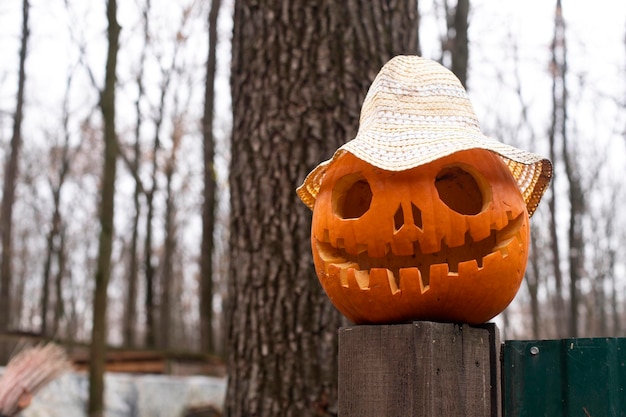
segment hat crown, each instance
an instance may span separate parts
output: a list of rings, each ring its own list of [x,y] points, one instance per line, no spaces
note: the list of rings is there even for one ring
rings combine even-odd
[[[381,70],[373,82],[363,103],[360,118],[359,134],[364,134],[371,129],[376,132],[389,130],[406,131],[420,129],[424,131],[437,130],[442,128],[467,129],[480,133],[479,124],[472,105],[465,89],[454,74],[434,61],[415,56],[397,56],[390,60]]]

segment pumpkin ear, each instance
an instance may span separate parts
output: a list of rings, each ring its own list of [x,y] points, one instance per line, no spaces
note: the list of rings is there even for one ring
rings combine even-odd
[[[467,170],[460,166],[449,166],[442,169],[437,175],[435,181],[435,186],[438,192],[440,198],[449,208],[458,213],[465,215],[475,215],[480,213],[485,206],[485,197],[489,194],[488,189],[482,189],[481,184],[488,188],[487,183],[483,180],[475,178],[475,174]]]
[[[333,190],[332,199],[332,205],[334,214],[341,219],[357,219],[366,213],[370,208],[372,197],[372,193],[370,185],[366,179],[360,174],[351,174],[343,177],[337,181]]]

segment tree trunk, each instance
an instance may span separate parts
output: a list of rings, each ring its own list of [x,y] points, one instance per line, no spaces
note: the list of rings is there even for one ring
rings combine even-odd
[[[159,314],[159,326],[160,334],[158,346],[162,349],[170,349],[172,346],[170,342],[170,335],[172,330],[171,321],[172,315],[171,306],[171,302],[173,287],[173,265],[172,265],[175,247],[174,213],[175,213],[171,184],[172,178],[171,173],[167,173],[165,218],[164,232],[165,232],[164,252],[161,264],[161,276]]]
[[[134,347],[136,343],[135,333],[136,331],[136,321],[137,309],[136,305],[138,293],[139,267],[138,252],[139,230],[139,219],[141,215],[141,208],[139,199],[140,195],[140,187],[137,182],[133,196],[133,206],[135,211],[133,214],[129,260],[129,264],[127,278],[128,282],[123,323],[124,344],[129,347]],[[138,174],[138,161],[139,139],[137,136],[135,146],[136,153],[132,168],[137,169],[136,173]]]
[[[43,277],[41,304],[41,333],[44,337],[49,335],[48,320],[48,314],[50,299],[50,284],[52,272],[52,262],[55,252],[55,245],[54,243],[57,238],[59,230],[60,215],[58,203],[59,203],[57,189],[53,186],[53,196],[54,210],[51,225],[52,229],[48,232],[47,241],[46,256],[44,264]]]
[[[55,303],[53,311],[52,332],[52,336],[58,336],[61,322],[65,314],[65,306],[63,298],[64,277],[66,274],[66,234],[63,227],[59,232],[59,246],[56,255],[58,268],[55,281]]]
[[[139,165],[141,157],[141,134],[144,118],[141,108],[141,103],[144,97],[144,70],[148,45],[150,40],[149,27],[149,12],[151,4],[148,0],[142,9],[143,27],[143,44],[140,55],[138,73],[136,77],[137,89],[137,96],[135,101],[136,121],[134,134],[135,138],[133,159],[129,167],[135,179],[135,187],[133,195],[133,205],[134,209],[132,225],[130,251],[129,255],[128,280],[123,326],[124,344],[129,347],[135,347],[137,340],[135,336],[137,319],[137,305],[139,274],[139,256],[138,252],[139,240],[139,221],[141,214],[140,196],[143,190],[139,173]]]
[[[147,208],[146,229],[144,248],[144,272],[146,284],[146,292],[144,302],[146,317],[145,347],[152,348],[156,346],[157,331],[156,326],[156,317],[155,288],[156,284],[155,279],[155,267],[153,261],[153,227],[152,223],[154,218],[154,197],[157,190],[157,179],[158,165],[157,158],[160,147],[160,131],[163,119],[166,91],[167,84],[162,87],[158,112],[155,122],[155,134],[152,152],[151,188],[146,191]]]
[[[49,179],[53,202],[53,212],[51,222],[51,228],[48,233],[47,240],[46,258],[44,263],[43,280],[43,287],[41,303],[41,335],[46,336],[57,336],[55,329],[58,323],[63,308],[62,304],[63,300],[59,297],[61,293],[61,281],[64,274],[65,256],[65,234],[61,212],[61,192],[70,168],[70,134],[68,125],[69,121],[69,110],[68,105],[71,82],[71,76],[67,78],[66,90],[63,105],[63,125],[64,137],[61,158],[58,162],[58,179]],[[52,269],[52,262],[55,255],[57,259],[57,279],[54,283],[57,295],[53,309],[54,313],[52,331],[50,331],[48,318],[49,314],[50,292]],[[58,147],[54,147],[53,152],[58,154]]]
[[[23,116],[24,93],[26,76],[25,69],[29,32],[29,0],[23,0],[22,7],[22,28],[19,58],[19,71],[15,113],[13,117],[13,128],[10,146],[10,152],[6,161],[0,217],[0,243],[2,247],[2,256],[0,260],[0,332],[6,331],[10,325],[11,309],[10,294],[12,282],[12,215],[15,196],[15,188],[19,169],[18,162],[22,142],[21,129]]]
[[[146,232],[144,248],[145,253],[144,258],[145,265],[146,293],[145,299],[146,321],[146,337],[145,341],[146,347],[155,347],[157,344],[157,306],[155,301],[156,279],[156,268],[153,262],[153,227],[152,223],[154,218],[154,199],[158,187],[157,183],[158,169],[158,155],[161,148],[161,128],[163,124],[165,113],[166,99],[170,84],[171,79],[175,66],[179,43],[177,41],[175,48],[169,67],[161,67],[161,73],[163,78],[160,87],[160,97],[159,104],[154,121],[155,136],[152,151],[152,162],[151,180],[152,184],[150,189],[146,191],[147,207]]]
[[[616,336],[622,337],[626,336],[626,333],[624,329],[621,325],[620,312],[620,304],[618,301],[618,279],[617,275],[613,269],[614,272],[611,276],[611,297],[610,301],[611,305],[612,321],[612,330],[611,335]],[[614,265],[615,259],[615,254],[613,251],[611,260]]]
[[[465,88],[467,85],[467,77],[469,57],[468,20],[470,4],[469,0],[458,0],[454,15],[452,27],[454,34],[451,47],[451,70],[459,79]]]
[[[212,266],[214,243],[214,231],[216,196],[216,182],[214,164],[214,145],[213,128],[214,106],[214,87],[216,67],[217,27],[217,20],[221,3],[221,0],[212,0],[208,20],[209,43],[206,67],[205,96],[203,120],[204,168],[204,199],[202,211],[202,221],[203,227],[200,262],[200,278],[201,282],[200,307],[200,347],[202,352],[212,352],[214,348],[212,324],[213,318],[213,270]]]
[[[555,326],[556,332],[555,337],[564,337],[563,324],[567,319],[564,305],[563,294],[563,276],[560,264],[560,247],[557,229],[558,226],[557,221],[556,188],[554,185],[549,193],[548,203],[550,216],[549,223],[551,251],[553,260],[552,265],[555,282],[554,309]],[[558,89],[560,84],[559,75],[559,61],[558,52],[561,32],[559,26],[559,17],[561,12],[560,3],[558,0],[555,15],[555,26],[554,37],[551,49],[552,60],[551,64],[553,80],[552,85],[552,110],[551,125],[549,131],[550,158],[555,165],[557,162],[557,146],[556,139],[558,134],[562,131],[560,126],[564,125],[562,104],[558,93]]]
[[[172,187],[173,176],[175,171],[177,151],[182,137],[182,129],[175,127],[172,136],[172,146],[171,153],[165,167],[166,185],[165,218],[165,232],[164,253],[161,268],[162,274],[160,300],[160,340],[159,347],[163,349],[170,349],[172,346],[170,339],[172,332],[172,294],[174,290],[174,269],[173,265],[176,246],[176,233],[175,220],[176,210],[174,193]],[[174,125],[180,125],[180,119],[173,121]]]
[[[26,321],[33,323],[39,314],[32,309],[25,310],[25,305],[26,283],[31,276],[26,265],[32,263],[32,256],[26,247],[22,246],[19,251],[13,253],[14,261],[20,266],[19,273],[15,275],[15,279],[12,287],[11,296],[14,301],[12,308],[16,315],[14,319],[20,322]],[[29,237],[29,233],[23,228],[17,238],[26,241]],[[4,351],[0,350],[0,353],[4,353],[6,358],[10,357],[12,352]],[[28,327],[29,330],[35,331],[35,327]]]
[[[107,291],[110,274],[114,226],[114,197],[116,172],[117,142],[115,123],[115,99],[117,55],[119,47],[119,37],[120,27],[116,19],[117,9],[116,0],[107,0],[108,36],[108,46],[104,89],[101,94],[100,103],[104,127],[104,158],[101,189],[100,214],[100,232],[98,257],[95,278],[95,286],[93,308],[93,323],[90,354],[89,393],[88,413],[90,417],[102,417],[104,413],[104,369],[107,345]]]
[[[540,339],[540,318],[539,299],[538,295],[541,279],[541,273],[539,250],[537,243],[537,239],[531,239],[530,262],[530,270],[526,272],[525,280],[529,292],[531,312],[531,320],[532,338],[536,339]],[[531,236],[538,228],[531,225]]]
[[[156,318],[155,320],[156,311],[154,295],[155,285],[155,268],[152,259],[152,221],[154,217],[154,206],[153,199],[156,188],[156,175],[153,171],[153,184],[151,190],[146,192],[147,205],[146,224],[146,234],[144,240],[144,273],[146,289],[144,300],[144,305],[146,317],[146,321],[145,338],[144,343],[146,348],[153,348],[156,344]],[[154,163],[156,164],[156,157],[153,155]],[[154,152],[159,146],[154,145]]]
[[[562,143],[562,158],[568,186],[568,194],[570,210],[568,230],[568,247],[570,307],[568,325],[568,337],[578,337],[579,308],[579,294],[578,285],[584,273],[584,247],[582,219],[585,211],[584,196],[581,181],[575,166],[574,150],[569,148],[568,131],[567,127],[568,121],[568,91],[566,82],[567,78],[567,50],[564,19],[561,0],[557,0],[555,12],[555,26],[552,50],[552,61],[554,73],[553,92],[553,101],[557,117],[556,127]]]
[[[309,242],[311,214],[295,195],[295,189],[314,166],[332,155],[336,148],[355,135],[362,101],[371,82],[383,64],[397,54],[414,54],[418,52],[417,3],[413,1],[320,0],[307,3],[241,0],[235,3],[231,86],[233,97],[232,161],[230,174],[231,212],[229,299],[228,386],[225,408],[227,416],[328,416],[336,414],[337,364],[337,329],[345,322],[329,302],[315,276]]]

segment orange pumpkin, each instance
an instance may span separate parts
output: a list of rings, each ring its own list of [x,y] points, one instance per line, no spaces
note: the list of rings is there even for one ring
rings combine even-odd
[[[525,202],[511,173],[499,156],[481,148],[458,152],[427,164],[403,171],[387,171],[369,164],[346,152],[335,160],[325,173],[314,208],[311,239],[316,271],[323,288],[338,310],[355,323],[396,323],[414,320],[427,320],[478,324],[493,318],[511,302],[520,287],[527,261],[529,236],[529,218]]]

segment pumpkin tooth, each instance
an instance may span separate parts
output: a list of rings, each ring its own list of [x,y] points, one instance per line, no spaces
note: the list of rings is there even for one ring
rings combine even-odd
[[[323,242],[317,241],[317,252],[322,260],[327,264],[330,263],[339,263],[346,262],[345,257],[341,256],[338,250],[331,245]]]
[[[329,276],[334,277],[339,276],[342,286],[347,287],[347,281],[343,275],[342,276],[343,269],[337,265],[335,264],[326,264],[326,271]]]
[[[389,247],[394,256],[411,256],[416,253],[415,248],[415,243],[418,241],[403,240],[397,239],[399,240],[394,241],[394,245]]]
[[[383,288],[388,287],[392,294],[396,294],[399,290],[393,273],[389,269],[385,268],[371,268],[369,275],[369,287]]]
[[[504,241],[498,243],[498,245],[494,248],[494,252],[500,253],[503,258],[508,256],[510,250],[515,251],[519,250],[515,246],[522,246],[522,239],[519,233],[514,236]]]
[[[347,261],[346,259],[342,257],[337,254],[334,254],[329,252],[325,252],[319,251],[320,258],[327,264],[336,263],[342,263]]]
[[[444,239],[439,240],[437,239],[423,239],[425,240],[416,243],[417,247],[421,253],[426,254],[430,254],[439,253],[442,249],[442,245]],[[416,251],[417,254],[417,248]]]
[[[383,245],[375,244],[373,244],[368,247],[368,251],[367,253],[370,258],[382,258],[386,256],[387,254],[391,253],[391,247],[389,244]]]
[[[356,282],[360,289],[364,290],[369,289],[370,279],[370,275],[367,271],[363,270],[359,270],[357,265],[357,267],[352,267],[341,271],[346,273],[346,283],[349,277],[353,278]]]
[[[455,275],[461,275],[470,274],[480,270],[483,268],[482,263],[482,258],[480,264],[480,266],[478,261],[474,259],[466,261],[460,262],[459,261],[458,267],[458,271]]]
[[[477,224],[473,224],[469,229],[469,233],[473,240],[477,242],[488,238],[491,234],[492,230],[489,224],[482,222]]]
[[[429,280],[426,284],[430,285],[429,284],[430,279],[431,280],[436,279],[442,280],[440,279],[446,278],[449,274],[449,267],[447,263],[437,263],[439,264],[434,264],[430,265],[429,276]]]
[[[524,222],[524,218],[523,214],[519,214],[516,218],[509,221],[509,223],[500,230],[496,231],[496,242],[507,242],[513,238],[519,235],[519,232]]]
[[[489,270],[495,268],[501,263],[503,258],[507,256],[507,255],[498,250],[485,256],[483,259],[483,268],[487,268]]]
[[[342,269],[358,269],[358,265],[356,262],[346,261],[344,262],[338,263],[334,263],[334,265]]]
[[[369,256],[367,252],[361,253],[360,252],[357,258],[358,264],[363,266],[365,269],[369,263]]]
[[[387,269],[388,275],[389,286],[391,290],[391,293],[394,294],[398,293],[400,291],[398,287],[398,281],[395,276],[394,274],[391,270]]]
[[[329,229],[325,228],[323,234],[323,239],[322,237],[323,242],[328,243],[330,243],[331,242],[330,237],[330,233]]]
[[[422,294],[429,290],[429,286],[428,283],[424,284],[420,270],[416,267],[412,267],[408,268],[402,268],[399,270],[400,282],[400,291],[408,293],[406,294],[416,293],[417,287],[419,284],[420,291]]]
[[[350,269],[353,269],[358,266],[356,263],[347,261],[342,263],[331,263],[327,265],[327,270],[329,275],[334,276],[338,276],[343,287],[349,286],[348,278],[347,273]]]
[[[348,276],[348,271],[345,269],[339,269],[339,274],[340,282],[342,286],[347,288],[349,287]]]
[[[501,254],[503,257],[508,256],[508,248],[511,243],[515,240],[515,237],[508,239],[498,243],[494,248],[493,254],[494,253],[496,252]],[[489,256],[488,254],[484,257]]]
[[[509,247],[516,244],[521,245],[522,243],[522,238],[520,234],[520,230],[521,226],[514,229],[516,230],[509,229],[508,233],[504,230],[502,235],[497,235],[497,243],[495,247],[494,246],[494,251],[499,251],[504,256],[508,255]],[[517,219],[514,221],[517,222]]]

